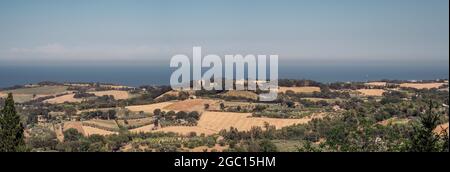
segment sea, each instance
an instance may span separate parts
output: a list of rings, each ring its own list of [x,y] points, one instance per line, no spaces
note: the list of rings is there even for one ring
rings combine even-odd
[[[90,82],[111,83],[137,87],[143,85],[168,85],[170,81],[170,77],[175,68],[171,68],[163,65],[157,66],[151,66],[0,66],[0,88],[10,87],[16,85],[35,83],[43,81],[66,82]],[[389,66],[365,65],[328,65],[324,66],[316,65],[292,65],[279,66],[279,78],[288,79],[308,79],[326,83],[340,81],[346,82],[349,81],[369,81],[385,79],[396,80],[424,80],[445,79],[449,79],[449,68],[447,63],[440,66],[414,66],[409,65],[397,66],[393,65]]]

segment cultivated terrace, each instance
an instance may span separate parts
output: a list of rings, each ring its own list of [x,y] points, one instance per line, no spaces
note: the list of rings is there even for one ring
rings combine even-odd
[[[338,151],[372,151],[376,152],[397,151],[448,151],[449,91],[448,80],[429,80],[419,81],[385,80],[362,82],[346,82],[324,83],[308,80],[279,79],[278,98],[272,102],[260,102],[258,95],[264,91],[173,90],[168,86],[150,86],[132,87],[106,83],[67,83],[43,82],[0,89],[0,135],[16,134],[24,136],[15,140],[3,139],[0,145],[1,151],[48,151],[77,152],[92,151],[113,152],[122,151],[172,152],[179,151],[212,152],[216,151],[269,152],[280,151],[284,152],[301,151],[333,152]]]

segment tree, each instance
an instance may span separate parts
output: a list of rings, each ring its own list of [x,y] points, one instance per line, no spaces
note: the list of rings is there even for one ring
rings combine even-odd
[[[176,113],[176,119],[182,119],[186,118],[188,114],[187,113],[183,111],[180,111]]]
[[[225,106],[223,102],[221,103],[220,104],[220,109],[223,111],[225,108]]]
[[[200,119],[200,115],[197,111],[193,111],[188,114],[188,118],[192,118],[196,120],[199,120]]]
[[[78,132],[79,131],[73,128],[70,128],[63,132],[64,137],[64,141],[77,141],[83,137],[83,135],[82,134]]]
[[[290,101],[286,101],[286,103],[287,107],[292,108],[294,108],[295,104],[294,102]]]
[[[437,126],[439,121],[439,116],[435,113],[431,110],[433,110],[433,106],[431,100],[430,102],[428,111],[424,114],[420,116],[420,124],[415,126],[414,127],[414,132],[411,138],[410,142],[409,151],[414,152],[435,152],[440,151],[439,140],[440,140],[439,135],[434,133],[433,131],[436,127]]]
[[[153,121],[154,127],[158,127],[159,125],[159,116],[155,116],[154,120]]]
[[[20,116],[16,114],[16,110],[15,110],[13,97],[12,93],[9,93],[7,98],[6,98],[4,107],[0,115],[0,152],[12,152],[25,151],[24,132],[24,128],[20,121]]]
[[[242,108],[239,104],[236,108],[237,111],[240,112],[241,112]]]
[[[111,109],[112,110],[108,110],[107,115],[108,115],[107,118],[108,120],[112,119],[116,119],[117,118],[117,114],[116,116],[117,112],[115,110]]]
[[[160,116],[161,113],[161,109],[155,109],[153,113],[155,117],[156,116]]]
[[[180,92],[179,93],[178,98],[181,100],[185,100],[189,98],[189,93],[182,91]]]

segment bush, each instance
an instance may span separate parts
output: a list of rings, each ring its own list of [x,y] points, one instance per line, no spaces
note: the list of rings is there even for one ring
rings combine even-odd
[[[84,137],[83,136],[82,134],[78,132],[79,131],[73,128],[70,128],[63,132],[64,138],[65,143],[66,141],[70,142],[68,141],[77,141]]]

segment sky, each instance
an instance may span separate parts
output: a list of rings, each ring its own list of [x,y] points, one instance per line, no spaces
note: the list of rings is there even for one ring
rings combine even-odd
[[[171,57],[177,54],[192,54],[192,46],[201,46],[204,54],[252,54],[279,55],[280,64],[319,64],[323,65],[344,64],[415,65],[442,65],[448,69],[449,57],[449,0],[443,0],[263,0],[259,1],[247,0],[159,0],[38,0],[0,0],[0,66],[31,65],[150,65],[158,64],[167,65]]]

